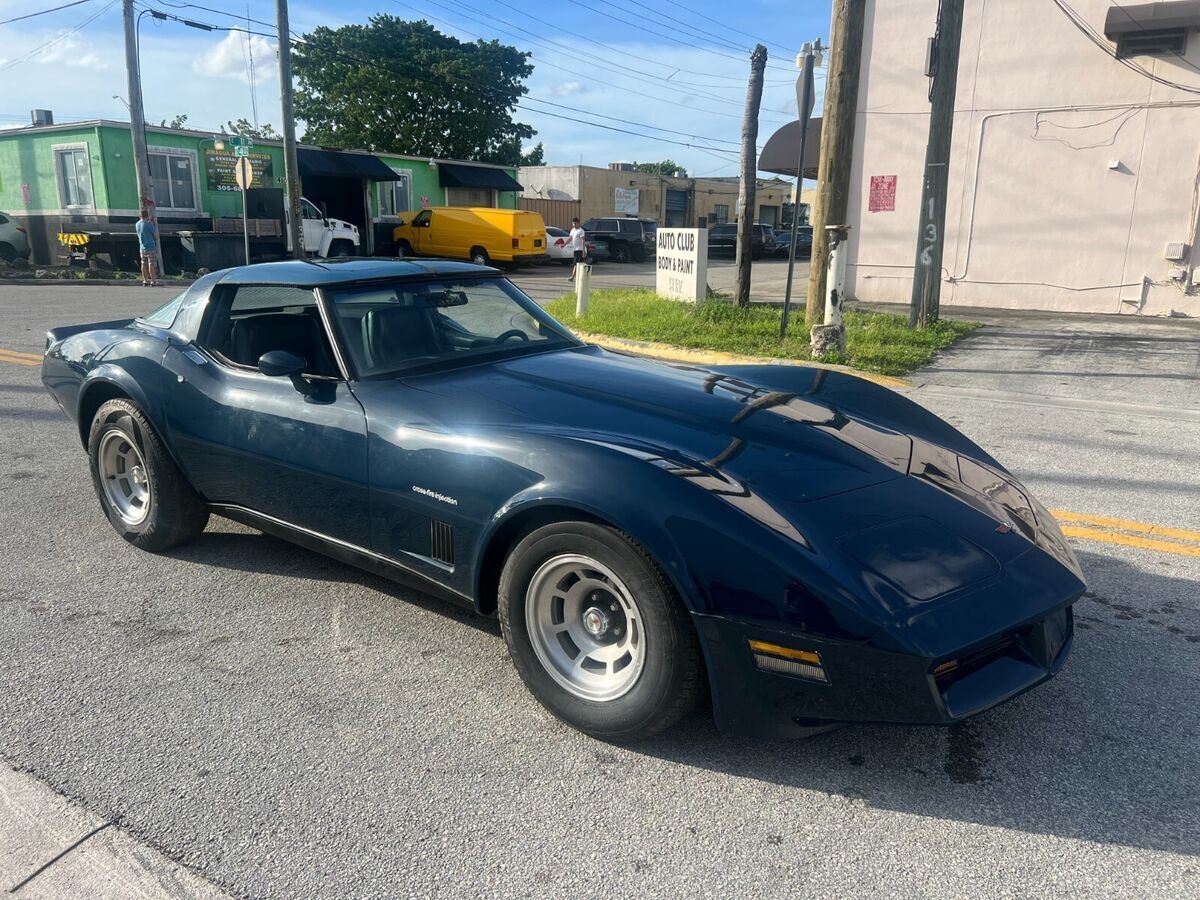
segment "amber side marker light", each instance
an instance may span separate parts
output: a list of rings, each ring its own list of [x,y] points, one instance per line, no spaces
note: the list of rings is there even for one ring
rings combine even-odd
[[[748,640],[748,644],[753,654],[757,667],[763,670],[793,675],[811,680],[829,683],[819,652],[800,650],[757,640]]]
[[[959,664],[957,658],[940,664],[933,669],[933,675],[936,677],[952,671],[957,668]]]

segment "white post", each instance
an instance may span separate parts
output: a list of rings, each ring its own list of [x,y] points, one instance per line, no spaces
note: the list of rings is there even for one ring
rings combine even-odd
[[[844,297],[844,288],[846,264],[846,248],[849,225],[826,226],[828,238],[828,258],[824,318],[824,326],[835,325],[840,327],[843,323],[842,304]]]
[[[581,262],[575,265],[576,309],[576,317],[583,317],[587,314],[590,289],[590,277],[592,268],[590,264]]]

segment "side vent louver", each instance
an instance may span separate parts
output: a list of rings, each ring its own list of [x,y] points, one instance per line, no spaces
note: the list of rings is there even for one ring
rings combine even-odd
[[[453,530],[449,524],[436,520],[431,520],[431,557],[450,565],[454,564]]]

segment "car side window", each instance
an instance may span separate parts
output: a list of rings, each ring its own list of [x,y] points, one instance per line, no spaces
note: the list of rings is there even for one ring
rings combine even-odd
[[[641,231],[640,225],[636,220],[626,219],[622,219],[619,223],[619,230],[621,234],[636,235],[640,235]]]
[[[247,285],[215,292],[199,344],[223,362],[243,368],[257,368],[259,358],[268,351],[281,350],[301,355],[306,361],[305,374],[324,377],[340,377],[313,290],[283,285]]]
[[[602,230],[602,224],[601,220],[593,219],[586,222],[581,226],[585,232]]]
[[[432,212],[429,210],[422,210],[413,220],[413,225],[417,227],[427,227],[430,225],[432,217]]]

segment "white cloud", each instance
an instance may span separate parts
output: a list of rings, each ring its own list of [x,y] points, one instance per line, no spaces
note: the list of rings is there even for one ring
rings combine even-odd
[[[195,73],[208,76],[233,78],[249,85],[248,73],[252,58],[255,80],[259,83],[277,77],[276,43],[262,36],[245,34],[240,32],[230,32],[223,38],[192,59],[192,69]]]
[[[555,96],[562,97],[577,94],[582,91],[582,84],[578,81],[569,81],[558,85],[554,88],[552,92]]]
[[[45,65],[50,64],[72,68],[82,68],[100,71],[108,68],[108,64],[99,52],[83,49],[91,46],[67,30],[63,30],[57,34],[47,34],[43,40],[38,41],[32,46],[47,45],[23,63],[35,65]],[[20,59],[25,53],[19,53],[10,58],[0,57],[0,66],[12,59]],[[24,42],[12,42],[19,46]]]

